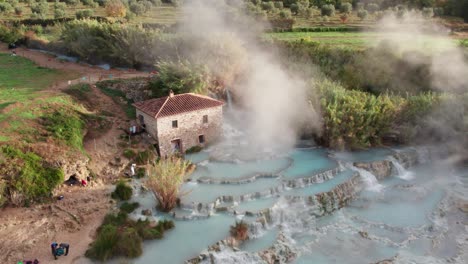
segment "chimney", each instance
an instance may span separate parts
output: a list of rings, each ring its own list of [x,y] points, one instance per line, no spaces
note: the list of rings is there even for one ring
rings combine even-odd
[[[169,97],[173,97],[174,95],[174,93],[171,89],[169,92]]]

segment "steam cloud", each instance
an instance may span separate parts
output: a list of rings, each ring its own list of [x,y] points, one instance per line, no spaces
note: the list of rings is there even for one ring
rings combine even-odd
[[[468,139],[466,135],[468,124],[465,115],[468,99],[468,57],[465,50],[449,37],[450,30],[423,18],[419,12],[411,11],[399,19],[393,14],[386,15],[377,25],[378,38],[370,43],[373,46],[382,41],[390,42],[390,45],[379,46],[383,53],[390,50],[384,47],[391,47],[391,52],[400,52],[403,59],[413,65],[429,65],[428,77],[431,89],[442,92],[446,92],[452,96],[451,100],[444,100],[439,106],[432,110],[430,115],[420,122],[425,132],[418,143],[430,143],[434,140],[448,145],[457,154],[455,160],[467,160]],[[404,85],[407,81],[401,71],[399,76],[395,76],[394,80]],[[407,55],[417,51],[422,52],[425,56],[415,56]]]
[[[250,18],[237,12],[234,19],[233,14],[225,11],[230,8],[215,0],[191,1],[184,6],[186,17],[179,30],[183,34],[191,35],[191,44],[190,51],[191,57],[206,65],[223,79],[227,88],[234,93],[238,103],[246,109],[241,122],[236,125],[241,125],[241,129],[247,133],[250,150],[261,150],[277,148],[288,148],[294,145],[301,127],[304,123],[315,124],[315,128],[319,128],[319,116],[314,113],[307,100],[307,86],[305,81],[298,77],[292,75],[280,66],[279,60],[272,50],[265,51],[257,39],[258,35],[255,27],[258,23],[249,23]]]

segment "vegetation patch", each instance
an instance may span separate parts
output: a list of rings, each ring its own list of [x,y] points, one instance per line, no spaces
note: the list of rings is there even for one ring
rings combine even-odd
[[[112,194],[111,196],[114,200],[115,199],[126,201],[130,199],[132,195],[133,191],[131,186],[127,185],[124,181],[119,181],[116,186],[116,188]]]
[[[128,214],[132,213],[135,209],[139,207],[139,203],[137,202],[130,203],[126,202],[125,202],[120,205],[120,210]]]
[[[64,179],[64,174],[62,170],[44,162],[42,158],[33,152],[23,151],[12,146],[1,146],[0,152],[4,158],[0,162],[1,167],[0,171],[2,175],[0,180],[6,188],[2,188],[3,193],[0,196],[7,200],[12,204],[18,206],[22,206],[37,201],[43,201],[48,198],[50,198],[55,187],[59,185]]]
[[[47,114],[42,117],[45,128],[50,132],[51,136],[64,142],[68,145],[76,149],[79,149],[83,151],[83,136],[84,122],[78,114],[71,111],[63,110],[58,110]]]
[[[123,152],[123,156],[127,158],[128,159],[132,159],[136,157],[134,156],[138,155],[131,149],[125,149]]]
[[[194,146],[190,148],[185,151],[186,154],[197,153],[203,150],[203,147],[199,146]]]
[[[134,103],[133,100],[127,99],[125,93],[119,90],[109,88],[106,86],[106,82],[100,82],[95,85],[102,91],[102,92],[108,96],[110,96],[116,103],[120,105],[125,112],[128,118],[135,118],[136,116],[136,111],[132,104]]]
[[[174,222],[164,220],[154,224],[147,220],[143,221],[142,220],[134,221],[128,218],[127,212],[121,211],[116,214],[108,214],[105,218],[103,224],[98,229],[97,237],[85,254],[89,258],[101,261],[107,261],[114,257],[123,256],[121,257],[134,258],[140,256],[142,253],[142,241],[147,240],[159,239],[163,238],[164,232],[174,227]]]

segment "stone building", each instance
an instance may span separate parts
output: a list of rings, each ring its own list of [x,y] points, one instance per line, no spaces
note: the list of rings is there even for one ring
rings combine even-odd
[[[149,134],[157,141],[158,150],[160,157],[165,157],[178,152],[183,153],[187,150],[195,146],[204,146],[209,143],[214,141],[222,134],[222,123],[223,119],[222,110],[223,102],[205,96],[189,93],[174,95],[171,90],[169,96],[160,98],[152,99],[136,103],[134,105],[136,109],[137,121],[140,126],[144,127]]]

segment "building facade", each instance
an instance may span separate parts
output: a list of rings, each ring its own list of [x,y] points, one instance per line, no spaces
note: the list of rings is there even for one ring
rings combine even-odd
[[[221,136],[222,132],[223,115],[222,110],[223,102],[208,97],[190,93],[175,95],[171,93],[169,96],[135,103],[138,124],[143,126],[150,135],[157,141],[158,147],[158,151],[161,157],[166,157],[176,153],[183,153],[187,150],[195,146],[205,146],[211,142],[215,141]]]

